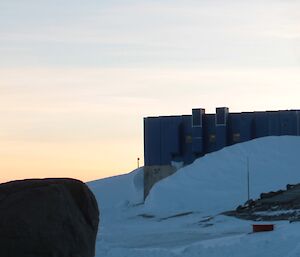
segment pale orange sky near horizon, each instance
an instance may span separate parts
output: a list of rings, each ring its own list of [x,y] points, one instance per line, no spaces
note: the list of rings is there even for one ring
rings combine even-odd
[[[11,0],[0,2],[0,112],[1,116],[0,129],[0,182],[23,178],[72,177],[87,181],[126,173],[136,168],[138,156],[143,161],[143,117],[161,115],[190,114],[192,108],[200,107],[211,113],[219,106],[228,106],[231,111],[257,111],[287,109],[300,109],[300,3],[293,1],[231,1],[213,3],[209,1],[158,1],[151,3],[144,1],[113,1],[106,3],[93,0],[83,5],[79,0],[65,2],[28,0],[26,4]]]

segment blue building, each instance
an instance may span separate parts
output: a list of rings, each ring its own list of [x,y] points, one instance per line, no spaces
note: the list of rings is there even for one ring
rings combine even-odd
[[[223,147],[250,140],[256,138],[268,136],[293,135],[300,135],[300,110],[269,111],[263,112],[252,112],[230,113],[228,108],[224,107],[220,108],[216,108],[216,114],[206,114],[204,109],[192,109],[192,115],[150,117],[144,118],[144,154],[145,166],[162,165],[171,165],[172,162],[182,162],[184,165],[192,163],[195,159],[209,153],[222,149]]]
[[[248,141],[259,137],[289,135],[300,135],[300,110],[269,111],[263,112],[252,112],[230,113],[227,107],[216,108],[216,114],[206,114],[204,109],[193,109],[191,115],[150,117],[144,118],[144,160],[145,164],[144,171],[144,197],[145,199],[152,187],[156,182],[176,172],[178,167],[192,163],[196,159],[208,153],[216,151],[233,144]]]

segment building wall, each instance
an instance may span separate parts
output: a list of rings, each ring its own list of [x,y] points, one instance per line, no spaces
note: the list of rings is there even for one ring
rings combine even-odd
[[[220,108],[216,108],[216,114],[205,114],[205,110],[200,108],[192,110],[192,115],[150,117],[144,118],[144,156],[146,171],[145,182],[146,196],[155,182],[171,174],[170,169],[165,167],[171,167],[174,162],[186,165],[191,163],[196,159],[208,153],[216,151],[233,144],[248,141],[255,138],[269,136],[292,135],[300,135],[300,111],[296,110],[254,112],[230,113],[228,108],[224,107]],[[155,170],[156,174],[150,174]],[[162,169],[157,168],[160,166],[164,167]]]
[[[173,116],[149,117],[144,119],[144,128],[145,166],[160,165],[170,165],[172,161],[182,162],[187,165],[192,162],[197,158],[211,152],[219,150],[226,146],[241,142],[244,142],[256,138],[268,136],[293,135],[299,135],[300,119],[300,111],[296,110],[280,111],[254,112],[229,113],[228,108],[217,108],[216,114],[205,114],[205,109],[193,109],[193,115]]]
[[[149,193],[153,185],[164,178],[169,176],[176,172],[176,169],[170,165],[156,165],[152,166],[145,166],[144,169],[144,200]]]

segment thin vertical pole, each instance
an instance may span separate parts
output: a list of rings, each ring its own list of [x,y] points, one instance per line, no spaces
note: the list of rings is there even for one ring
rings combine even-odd
[[[297,109],[296,113],[297,119],[297,135],[300,135],[299,130],[300,132],[299,127],[299,112]]]
[[[247,190],[248,202],[250,199],[250,176],[249,161],[249,157],[247,157]]]
[[[137,158],[137,168],[139,168],[139,162],[140,158]]]

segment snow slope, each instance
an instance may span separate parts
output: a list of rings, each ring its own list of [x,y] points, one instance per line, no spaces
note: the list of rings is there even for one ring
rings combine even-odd
[[[96,196],[100,206],[102,211],[103,210],[129,205],[133,205],[138,204],[143,202],[143,169],[141,168],[136,170],[135,170],[130,173],[123,175],[102,179],[94,181],[88,183],[89,188],[91,189]]]
[[[247,157],[249,160],[250,184],[250,194],[251,198],[258,198],[260,193],[285,188],[286,184],[300,183],[300,137],[290,136],[284,136],[280,137],[270,137],[262,138],[224,148],[220,151],[209,154],[197,160],[192,164],[180,170],[172,176],[167,178],[154,186],[146,200],[145,207],[149,213],[163,215],[170,215],[177,212],[194,211],[204,212],[208,214],[214,214],[235,208],[247,200]]]
[[[191,257],[195,256],[216,257],[239,257],[243,256],[252,257],[256,256],[273,257],[300,257],[300,224],[283,221],[276,223],[275,232],[249,234],[253,222],[245,221],[219,215],[220,212],[234,208],[247,200],[246,171],[246,161],[249,157],[250,169],[251,197],[256,198],[262,192],[284,188],[287,183],[300,183],[300,137],[293,137],[285,136],[262,138],[225,148],[195,161],[192,165],[183,168],[173,175],[161,181],[154,186],[144,204],[141,204],[143,199],[143,174],[141,168],[128,174],[87,183],[97,197],[101,212],[99,234],[97,240],[97,250],[96,257]],[[190,212],[185,215],[170,217],[185,212]]]

